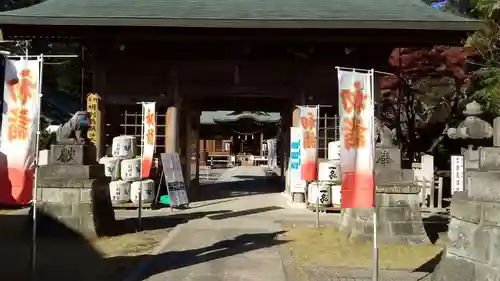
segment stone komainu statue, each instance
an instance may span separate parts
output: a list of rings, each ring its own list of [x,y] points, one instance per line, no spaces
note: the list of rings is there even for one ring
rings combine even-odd
[[[88,112],[84,111],[78,111],[71,117],[69,121],[59,127],[55,133],[56,139],[57,144],[81,144],[85,143],[86,139],[86,133],[90,125],[90,121]]]
[[[391,130],[379,120],[380,119],[375,118],[375,122],[374,124],[376,132],[376,137],[375,142],[377,143],[377,147],[394,147],[393,143],[392,143],[395,139],[396,135],[396,131],[395,129]]]

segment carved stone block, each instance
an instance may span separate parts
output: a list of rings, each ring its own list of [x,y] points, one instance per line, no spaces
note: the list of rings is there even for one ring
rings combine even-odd
[[[480,147],[479,150],[479,169],[485,171],[500,171],[500,147]]]
[[[466,189],[469,195],[472,199],[488,201],[500,201],[500,172],[494,171],[487,172],[477,171],[468,171],[465,173],[466,183]]]
[[[49,160],[49,164],[79,165],[84,165],[84,145],[69,144],[67,145],[51,145],[50,152]]]
[[[401,154],[400,149],[396,148],[376,148],[375,155],[375,169],[378,170],[392,169],[396,170],[401,169]]]

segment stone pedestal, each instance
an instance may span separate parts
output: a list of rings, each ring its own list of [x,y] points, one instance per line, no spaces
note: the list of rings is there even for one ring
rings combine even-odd
[[[454,195],[451,204],[451,220],[448,233],[448,244],[442,260],[436,269],[432,277],[432,281],[500,281],[500,202],[479,201],[470,197],[466,193],[460,192]]]
[[[111,232],[115,218],[111,203],[109,191],[109,179],[104,176],[104,165],[83,165],[84,153],[84,145],[72,145],[70,150],[67,145],[52,145],[50,153],[49,164],[38,168],[37,209],[40,213],[40,232],[52,231],[53,225],[45,224],[47,217],[62,224],[71,230],[89,238],[104,235]],[[58,155],[63,155],[63,157],[54,157]]]
[[[420,205],[420,194],[421,188],[414,180],[413,171],[401,169],[401,154],[399,148],[388,147],[376,148],[375,159],[375,181],[376,189],[375,200],[377,216],[377,242],[384,244],[418,244],[431,243],[425,231],[421,216]],[[352,242],[359,242],[373,239],[373,209],[342,209],[340,230],[347,234]]]
[[[376,190],[377,232],[377,242],[381,244],[418,244],[431,243],[426,234],[420,212],[420,202],[419,197],[420,187],[412,182],[404,183],[377,185]],[[372,209],[342,209],[340,230],[348,235],[351,242],[362,242],[373,239],[373,213]]]
[[[47,164],[50,165],[87,165],[96,164],[96,147],[92,144],[87,145],[73,144],[57,144],[55,145],[51,145],[48,155]]]

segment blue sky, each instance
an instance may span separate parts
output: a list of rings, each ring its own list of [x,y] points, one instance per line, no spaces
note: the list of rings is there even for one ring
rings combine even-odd
[[[433,7],[436,8],[443,8],[445,5],[447,1],[445,0],[441,0],[443,1],[436,2],[430,5]]]

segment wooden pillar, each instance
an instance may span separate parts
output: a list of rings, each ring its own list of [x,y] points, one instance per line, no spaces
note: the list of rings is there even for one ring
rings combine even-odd
[[[280,152],[281,159],[281,163],[280,167],[281,171],[281,178],[285,179],[289,161],[290,139],[291,115],[289,106],[281,111],[281,139],[281,154]],[[285,191],[289,193],[289,186],[285,183]]]
[[[105,113],[105,102],[107,93],[106,68],[99,64],[94,65],[93,86],[93,93],[97,94],[100,98],[99,103],[99,107],[96,113],[98,115],[97,120],[98,124],[95,124],[96,129],[95,144],[95,152],[97,161],[104,156],[105,152],[105,142],[104,144],[105,136],[104,129],[106,124],[104,119]]]
[[[195,144],[194,151],[196,159],[196,163],[195,161],[196,166],[195,177],[197,181],[198,184],[199,182],[199,177],[200,157],[200,116],[201,112],[198,112],[194,117],[195,119],[193,120],[194,126],[193,131],[194,129],[193,136],[193,140]],[[198,185],[196,185],[197,190],[198,189]]]
[[[170,84],[169,89],[169,94],[168,94],[172,101],[170,105],[167,109],[166,115],[165,142],[165,153],[180,153],[179,139],[180,129],[180,114],[181,106],[182,102],[180,96],[178,88],[178,79],[177,74],[175,70],[170,72],[169,80]]]
[[[174,105],[167,108],[166,118],[165,139],[165,152],[170,153],[179,153],[179,128],[180,114],[179,105]]]
[[[263,145],[264,136],[263,138],[263,132],[261,132],[260,135],[260,141],[259,146],[260,152],[260,156],[264,156]]]
[[[190,170],[191,177],[190,178],[190,188],[189,193],[190,191],[192,200],[196,200],[198,198],[199,190],[199,143],[200,112],[200,111],[192,109],[189,113],[188,124],[190,128],[189,139],[188,143]],[[192,160],[193,155],[196,159]]]
[[[191,138],[192,130],[191,117],[192,113],[190,112],[189,108],[184,108],[181,112],[182,116],[181,120],[183,125],[182,126],[182,131],[180,135],[181,164],[183,168],[186,189],[190,200],[193,200],[193,196],[191,187],[191,176],[192,178],[191,171],[192,169],[191,164]]]
[[[292,117],[292,126],[295,127],[300,127],[300,110],[299,106],[295,106],[293,110]]]
[[[207,164],[207,151],[206,140],[202,139],[199,139],[199,165],[204,166],[208,165]],[[200,127],[199,130],[201,129]],[[199,131],[198,133],[200,133]]]

